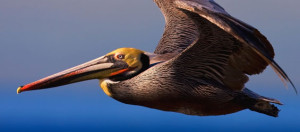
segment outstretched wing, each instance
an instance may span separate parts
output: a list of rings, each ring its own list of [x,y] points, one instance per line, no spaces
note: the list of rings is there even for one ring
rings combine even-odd
[[[197,16],[191,16],[191,12],[185,12],[176,5],[175,0],[154,0],[156,4],[157,4],[165,18],[165,25],[164,32],[161,39],[154,52],[154,53],[159,54],[163,54],[177,52],[177,53],[182,51],[188,47],[198,36],[200,33],[198,29],[198,26],[194,19],[197,19]],[[221,12],[219,13],[227,14],[225,10],[220,6],[216,4],[212,5],[208,0],[194,0],[198,3],[202,5],[207,5],[205,6],[209,7],[216,12]]]
[[[258,30],[251,26],[234,18],[225,12],[223,8],[218,5],[212,0],[173,0],[170,4],[179,9],[190,17],[197,26],[198,35],[194,42],[185,49],[175,58],[171,62],[173,66],[177,68],[181,67],[186,69],[184,74],[195,78],[207,78],[215,80],[233,89],[239,90],[243,88],[248,79],[247,75],[257,74],[261,72],[270,64],[273,69],[281,78],[284,83],[290,82],[294,86],[286,74],[273,59],[274,53],[272,46],[269,42]]]

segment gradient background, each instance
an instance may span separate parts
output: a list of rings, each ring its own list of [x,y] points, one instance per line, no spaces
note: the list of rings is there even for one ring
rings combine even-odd
[[[269,68],[261,75],[251,77],[251,81],[247,83],[247,87],[263,95],[276,98],[282,101],[285,105],[278,107],[282,110],[278,118],[271,117],[247,110],[228,115],[207,117],[191,116],[170,112],[166,112],[137,106],[122,104],[105,95],[98,85],[98,80],[88,81],[46,90],[28,92],[17,95],[16,91],[17,87],[65,69],[101,56],[119,47],[133,47],[152,52],[158,42],[163,31],[164,20],[159,10],[152,0],[18,0],[0,0],[0,131],[87,131],[255,131],[300,131],[300,107],[299,98],[291,88],[286,90],[274,72]],[[300,0],[215,0],[221,5],[232,15],[258,28],[262,33],[266,35],[273,45],[276,52],[276,60],[289,75],[296,85],[300,87],[300,64],[299,53],[300,47],[299,43],[300,27]]]

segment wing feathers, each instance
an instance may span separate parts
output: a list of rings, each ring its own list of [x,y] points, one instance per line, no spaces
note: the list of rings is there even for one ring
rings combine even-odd
[[[251,75],[261,73],[269,63],[271,66],[285,84],[289,83],[293,86],[295,91],[297,92],[293,84],[289,78],[283,70],[276,63],[273,59],[274,55],[274,51],[270,43],[265,36],[261,34],[258,30],[251,26],[239,20],[232,17],[222,8],[211,0],[175,0],[174,2],[177,7],[184,10],[197,14],[201,17],[207,20],[211,23],[217,26],[217,28],[221,29],[229,34],[237,40],[233,40],[236,44],[226,46],[233,46],[231,54],[228,60],[228,65],[224,71],[224,76],[223,82],[229,86],[234,89],[240,89],[248,79],[245,74]],[[206,28],[205,25],[200,25],[199,30],[200,32]],[[232,81],[238,77],[242,78],[240,80]],[[216,73],[216,71],[209,68],[212,72]],[[219,35],[221,38],[220,34],[211,34],[214,35]],[[207,40],[212,37],[206,37]],[[200,41],[203,41],[203,38],[200,38]],[[216,39],[215,36],[211,39]],[[227,35],[222,37],[228,37]],[[194,20],[197,21],[202,21],[200,20]],[[195,45],[202,43],[200,42]]]

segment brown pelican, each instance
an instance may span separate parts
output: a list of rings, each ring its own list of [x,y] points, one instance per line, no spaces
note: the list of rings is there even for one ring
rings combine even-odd
[[[266,38],[255,28],[231,16],[219,5],[212,0],[154,0],[163,13],[166,23],[163,35],[154,53],[150,53],[132,48],[120,48],[94,60],[66,70],[18,88],[17,93],[25,91],[55,87],[68,84],[91,79],[99,79],[101,88],[109,96],[121,102],[129,104],[140,105],[161,110],[178,112],[191,115],[221,115],[236,112],[244,109],[248,109],[276,117],[279,111],[274,104],[281,104],[280,101],[273,99],[261,96],[247,89],[244,85],[248,80],[248,75],[259,74],[269,65],[275,70],[284,83],[290,83],[296,89],[286,74],[273,59],[274,53],[272,46]]]

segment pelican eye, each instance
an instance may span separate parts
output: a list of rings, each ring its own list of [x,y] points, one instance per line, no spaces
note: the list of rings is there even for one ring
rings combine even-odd
[[[125,55],[123,54],[116,54],[115,58],[116,57],[118,59],[124,59],[125,57]]]

